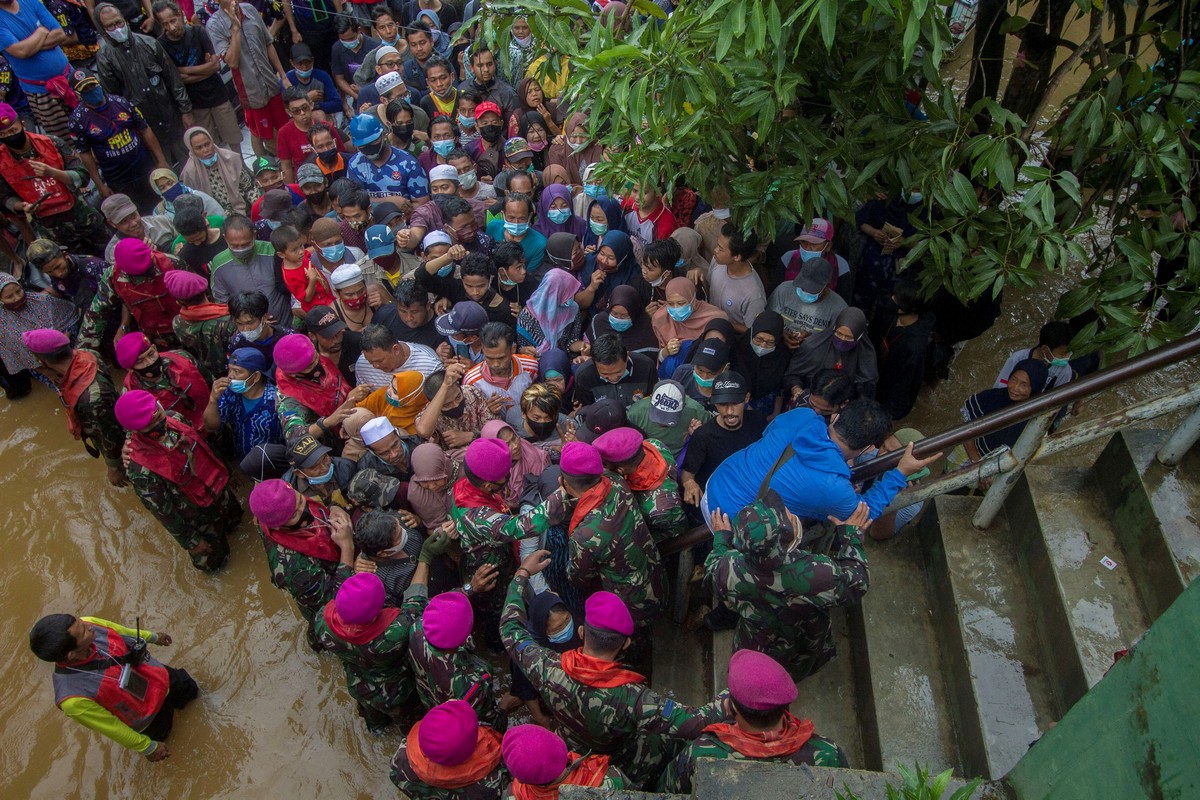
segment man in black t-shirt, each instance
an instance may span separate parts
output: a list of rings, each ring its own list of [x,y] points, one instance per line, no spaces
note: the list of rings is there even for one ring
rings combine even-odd
[[[575,376],[575,399],[585,407],[601,399],[614,399],[626,408],[649,394],[657,380],[656,366],[653,360],[641,353],[629,353],[618,334],[609,333],[599,336],[592,345],[591,352],[592,360],[580,367]]]
[[[398,283],[395,292],[395,303],[386,304],[375,310],[373,322],[387,328],[398,341],[425,345],[434,350],[447,339],[435,329],[435,315],[427,290],[417,285],[411,278]]]
[[[686,505],[697,510],[707,480],[725,458],[759,440],[767,425],[767,420],[757,412],[745,408],[750,399],[747,382],[740,374],[732,371],[725,371],[715,378],[711,398],[716,414],[712,420],[703,424],[692,434],[681,469],[680,483]]]
[[[175,228],[185,241],[176,255],[188,266],[189,270],[206,276],[210,274],[210,263],[214,257],[228,249],[228,245],[218,228],[211,227],[209,220],[204,215],[202,209],[186,208],[176,210],[174,221]]]
[[[185,89],[192,103],[195,124],[208,130],[213,138],[236,152],[240,149],[242,138],[239,124],[224,83],[219,74],[220,64],[204,26],[186,24],[182,11],[174,0],[158,0],[153,6],[155,16],[164,31],[158,39],[168,56],[178,68]]]

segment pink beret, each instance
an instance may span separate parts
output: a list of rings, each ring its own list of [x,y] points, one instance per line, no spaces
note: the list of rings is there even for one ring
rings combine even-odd
[[[633,619],[626,605],[616,594],[606,591],[597,591],[587,598],[585,602],[585,623],[592,627],[612,631],[627,636],[632,636],[634,629]]]
[[[504,735],[501,750],[504,761],[509,771],[515,779],[527,784],[541,785],[555,782],[569,765],[569,751],[563,739],[540,725],[524,724],[509,729]]]
[[[34,354],[47,354],[71,345],[69,338],[59,330],[46,328],[25,331],[21,335],[22,340],[27,349]]]
[[[120,367],[127,370],[132,368],[138,359],[152,344],[142,332],[130,332],[121,337],[114,345],[114,350],[117,362]]]
[[[4,103],[0,103],[0,126],[7,127],[18,119],[18,115],[10,104]]]
[[[740,705],[753,710],[768,710],[788,705],[798,696],[796,685],[785,668],[770,656],[753,650],[739,650],[733,654],[730,660],[728,674],[728,684],[732,698]]]
[[[158,403],[156,397],[148,391],[140,390],[132,390],[120,396],[114,405],[114,413],[118,423],[129,430],[138,431],[149,425],[156,411]]]
[[[147,243],[142,240],[133,238],[123,238],[115,245],[113,261],[115,267],[121,272],[131,275],[142,275],[149,270],[153,259],[151,249]]]
[[[273,351],[275,364],[284,374],[291,374],[303,372],[311,366],[316,352],[314,345],[306,335],[298,333],[293,333],[282,337],[277,343]]]
[[[477,714],[468,702],[461,700],[452,700],[432,708],[420,723],[418,742],[421,751],[433,762],[445,766],[455,766],[466,761],[475,751],[479,735],[479,727]]]
[[[423,623],[426,639],[434,647],[445,650],[456,649],[464,644],[472,631],[474,622],[473,609],[470,601],[462,592],[446,592],[435,596],[430,600],[423,614]]]
[[[208,289],[208,282],[203,276],[180,269],[176,269],[165,272],[163,279],[168,292],[176,299],[187,299],[199,295]]]
[[[508,445],[501,439],[480,438],[471,442],[465,452],[465,463],[472,473],[482,481],[491,482],[499,482],[507,476],[512,466],[512,458]]]
[[[281,479],[270,479],[259,483],[249,494],[249,503],[251,512],[262,525],[268,528],[275,528],[286,524],[296,512],[296,491],[286,482]]]
[[[349,624],[362,625],[375,620],[383,608],[385,600],[385,588],[381,579],[375,573],[365,572],[356,574],[345,580],[336,593],[335,606],[339,615]]]
[[[577,441],[566,443],[562,448],[560,462],[561,472],[574,477],[591,477],[603,475],[603,463],[600,454],[593,445]]]
[[[610,430],[595,438],[592,444],[605,462],[614,463],[623,462],[629,460],[642,448],[643,436],[638,430],[630,427],[622,427]]]

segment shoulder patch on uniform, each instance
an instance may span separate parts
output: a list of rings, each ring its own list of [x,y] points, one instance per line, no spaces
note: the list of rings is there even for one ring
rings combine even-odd
[[[667,699],[662,706],[661,715],[664,719],[669,719],[673,712],[675,705],[674,701],[671,699]]]

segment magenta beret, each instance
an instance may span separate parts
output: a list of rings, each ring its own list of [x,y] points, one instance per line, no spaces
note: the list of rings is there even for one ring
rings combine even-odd
[[[363,572],[346,579],[336,593],[335,606],[339,615],[349,624],[362,625],[374,621],[385,606],[385,588],[383,582],[375,573]]]
[[[163,280],[168,292],[176,299],[187,299],[201,294],[208,289],[208,281],[202,276],[180,269],[166,271]]]
[[[275,364],[284,374],[293,374],[306,371],[312,364],[317,351],[309,338],[303,334],[293,333],[282,337],[277,343],[273,351]]]
[[[537,724],[523,724],[509,729],[504,735],[501,750],[504,761],[513,778],[527,784],[542,785],[556,782],[570,763],[568,748],[563,739],[549,730]]]
[[[142,332],[130,332],[118,339],[114,346],[114,350],[117,362],[120,367],[127,370],[132,368],[138,359],[152,344]]]
[[[565,474],[575,477],[595,477],[603,474],[603,463],[600,454],[593,445],[577,441],[566,443],[562,448],[560,460],[561,471]]]
[[[430,599],[422,617],[426,639],[434,647],[445,650],[456,649],[464,644],[472,631],[474,621],[473,610],[470,600],[463,593],[455,591],[439,594]]]
[[[796,685],[785,668],[770,656],[753,650],[739,650],[733,654],[730,660],[728,674],[728,684],[732,698],[739,704],[751,710],[769,710],[788,705],[798,696]]]
[[[23,332],[21,336],[22,340],[27,349],[34,354],[47,354],[70,345],[70,341],[66,334],[56,329],[42,328]]]
[[[595,438],[592,444],[604,461],[611,463],[623,462],[632,458],[642,447],[643,437],[639,431],[630,427],[622,427],[610,430]]]
[[[455,766],[466,761],[475,751],[479,735],[479,727],[477,714],[468,702],[461,700],[452,700],[431,709],[422,720],[419,731],[418,744],[422,752],[432,761],[443,766]]]
[[[597,591],[587,598],[585,602],[585,622],[589,626],[615,632],[627,636],[632,636],[634,631],[634,625],[632,617],[625,603],[616,594],[606,591]]]
[[[0,103],[0,126],[7,127],[19,119],[18,115],[10,104],[4,103]]]
[[[124,238],[117,242],[114,249],[113,262],[118,271],[131,275],[141,275],[149,271],[152,261],[152,254],[150,246],[142,240],[133,238]]]
[[[122,395],[117,400],[114,407],[114,413],[118,422],[127,429],[137,431],[147,427],[150,423],[157,408],[158,402],[154,395],[144,390],[132,390]]]
[[[286,482],[281,479],[271,479],[261,482],[252,490],[249,496],[250,510],[260,524],[268,528],[276,528],[286,524],[296,512],[296,491]]]
[[[512,458],[508,445],[501,439],[480,438],[471,442],[465,450],[465,463],[472,473],[482,481],[491,482],[499,482],[507,476],[512,466]]]

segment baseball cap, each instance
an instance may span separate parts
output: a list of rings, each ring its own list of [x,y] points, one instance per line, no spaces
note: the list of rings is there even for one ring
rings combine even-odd
[[[440,334],[448,336],[456,334],[467,333],[477,334],[488,321],[487,311],[475,301],[461,301],[455,304],[448,313],[438,316],[435,321],[435,328]]]
[[[401,86],[405,85],[403,78],[399,72],[393,72],[377,77],[374,83],[376,90],[381,98],[391,91]]]
[[[281,165],[278,159],[268,156],[259,156],[252,162],[251,171],[255,177],[265,171],[281,171]]]
[[[391,202],[384,202],[377,204],[373,204],[372,213],[375,222],[379,224],[385,225],[398,217],[402,217],[404,215],[395,204]]]
[[[614,429],[628,426],[628,421],[625,409],[616,398],[605,398],[582,408],[575,414],[576,430],[576,438],[580,441],[590,444],[600,435]]]
[[[732,371],[726,371],[718,375],[714,381],[711,399],[712,403],[737,403],[744,402],[748,391],[746,380],[739,373]]]
[[[313,184],[321,184],[325,183],[325,176],[316,164],[304,164],[299,166],[296,172],[298,185],[303,186]]]
[[[364,239],[368,257],[372,259],[388,255],[394,254],[396,245],[393,232],[385,225],[377,224],[368,227],[364,234]]]
[[[101,211],[109,223],[115,226],[137,212],[135,204],[125,193],[115,193],[101,201]]]
[[[495,114],[503,120],[503,114],[500,108],[495,102],[489,101],[485,101],[476,105],[475,112],[475,119],[478,120],[486,113],[490,112]]]
[[[288,458],[294,467],[301,468],[307,468],[312,466],[324,455],[332,452],[331,448],[322,444],[310,435],[303,435],[288,449]]]
[[[101,86],[95,74],[88,70],[80,68],[72,70],[70,77],[71,88],[77,92],[81,93],[91,88]]]
[[[26,260],[34,266],[40,269],[60,256],[66,254],[66,250],[56,243],[47,239],[35,239],[26,249]]]
[[[672,426],[678,423],[681,417],[685,403],[685,394],[682,386],[679,382],[671,380],[663,380],[656,385],[651,395],[651,405],[649,416],[651,422],[662,425]]]
[[[533,154],[526,140],[520,137],[515,137],[506,141],[504,147],[504,155],[506,160],[510,162],[526,158],[532,158]],[[477,117],[478,115],[478,106],[477,108]]]
[[[308,332],[324,338],[331,338],[347,327],[346,323],[340,319],[330,306],[320,305],[312,308],[305,314],[305,327]]]
[[[833,267],[826,258],[821,257],[809,259],[803,263],[793,282],[794,286],[810,294],[819,294],[828,286],[833,276]]]
[[[803,227],[801,233],[795,239],[795,241],[804,241],[814,243],[825,243],[833,240],[834,234],[833,226],[828,220],[821,218],[814,218],[810,224]]]
[[[291,60],[297,62],[310,61],[314,61],[314,55],[309,45],[302,42],[292,45],[290,52],[290,56]]]
[[[711,371],[721,369],[729,363],[729,348],[728,344],[718,339],[710,339],[702,342],[692,360],[693,365],[703,367]]]

